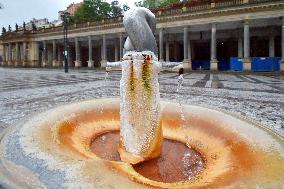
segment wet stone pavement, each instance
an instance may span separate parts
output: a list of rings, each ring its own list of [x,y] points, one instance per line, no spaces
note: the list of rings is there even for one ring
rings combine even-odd
[[[202,73],[194,72],[184,74],[183,88],[176,94],[177,84],[177,73],[160,73],[160,87],[161,97],[165,100],[176,102],[180,101],[184,104],[198,105],[221,110],[231,113],[238,116],[243,116],[264,126],[272,129],[278,133],[284,136],[284,76],[275,76],[234,74],[218,73]],[[71,70],[69,74],[64,74],[62,70],[32,69],[22,69],[0,68],[0,133],[6,128],[14,125],[21,120],[26,120],[30,117],[38,113],[60,105],[98,98],[119,97],[119,83],[121,75],[119,71],[111,72],[108,77],[107,81],[104,80],[106,74],[102,71],[86,70]]]

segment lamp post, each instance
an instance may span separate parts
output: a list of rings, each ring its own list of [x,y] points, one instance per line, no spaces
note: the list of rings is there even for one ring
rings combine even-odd
[[[63,52],[64,58],[64,65],[65,73],[68,73],[68,59],[69,47],[67,33],[68,35],[68,24],[70,13],[66,12],[64,12],[61,14],[62,22],[63,20],[63,25],[64,41],[64,54]]]

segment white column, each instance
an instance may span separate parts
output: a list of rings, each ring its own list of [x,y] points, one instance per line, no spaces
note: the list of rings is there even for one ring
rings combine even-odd
[[[15,66],[18,66],[19,64],[20,59],[18,58],[20,58],[19,53],[19,43],[16,43],[15,47],[16,49],[15,48],[16,52],[16,57],[14,58],[16,58],[15,62]]]
[[[30,66],[33,67],[38,67],[39,61],[39,43],[35,41],[33,41],[32,43],[31,41],[29,48],[29,52]]]
[[[169,47],[169,42],[167,39],[166,44],[166,61],[169,62],[170,60]]]
[[[188,58],[188,29],[186,26],[184,29],[184,37],[183,41],[184,47],[184,60],[185,62]]]
[[[106,39],[106,35],[103,35],[103,60],[105,60],[106,62],[107,58],[107,48]]]
[[[274,36],[273,35],[269,37],[269,57],[275,57],[275,43]]]
[[[6,45],[5,49],[6,57],[6,66],[8,66],[9,53],[8,50],[8,45],[6,43],[5,47]]]
[[[57,67],[57,63],[56,48],[56,40],[53,40],[52,42],[53,46],[52,55],[52,65],[53,67]]]
[[[1,66],[4,66],[6,62],[6,47],[5,46],[7,45],[3,44],[2,43],[3,51],[3,60]]]
[[[81,67],[81,56],[80,52],[81,54],[80,50],[80,46],[78,38],[75,38],[75,56],[76,54],[75,67],[79,68],[77,67]]]
[[[191,70],[192,70],[192,52],[191,54],[192,49],[191,48],[191,44],[190,37],[188,37],[188,69]]]
[[[192,58],[192,54],[191,53],[192,49],[191,48],[191,42],[189,37],[188,39],[188,59],[191,63]]]
[[[101,60],[102,58],[101,63],[101,67],[106,67],[107,58],[106,53],[107,55],[106,49],[107,51],[106,46],[106,36],[107,35],[103,34],[102,44],[101,55],[102,55]]]
[[[93,54],[92,52],[93,52],[92,37],[90,36],[88,36],[88,47],[89,55],[88,66],[89,68],[93,68],[94,66],[93,56],[92,58]]]
[[[210,62],[211,70],[217,70],[217,64],[218,62],[216,58],[216,47],[217,49],[216,42],[216,25],[214,22],[211,27],[211,58]]]
[[[246,21],[244,25],[244,58],[250,58],[250,34],[249,27],[249,23]]]
[[[123,57],[123,48],[124,44],[123,37],[122,33],[120,33],[119,37],[119,41],[120,45],[119,43],[120,47],[119,51],[120,49],[120,59],[124,58]]]
[[[51,49],[49,45],[47,48],[47,63],[49,67],[52,67],[52,47]]]
[[[47,48],[46,41],[41,42],[43,43],[43,47],[42,58],[42,66],[45,67],[47,66]]]
[[[244,64],[244,70],[251,70],[250,52],[250,37],[249,22],[247,19],[244,23],[244,62],[243,60]]]
[[[23,42],[23,67],[27,66],[27,43],[25,42]]]
[[[164,60],[163,55],[163,29],[160,29],[159,34],[159,60],[162,61]]]
[[[238,40],[238,56],[239,58],[243,58],[243,42],[242,37],[239,37]]]
[[[8,46],[8,66],[11,66],[12,64],[12,54],[11,43],[9,43]]]
[[[184,61],[183,59],[184,64],[183,64],[185,69],[191,69],[191,54],[190,43],[188,35],[188,27],[185,27],[184,30]]]
[[[281,42],[282,54],[281,52],[282,56],[281,54],[282,58],[281,63],[281,69],[280,67],[281,71],[284,71],[284,15],[282,18],[282,38]]]

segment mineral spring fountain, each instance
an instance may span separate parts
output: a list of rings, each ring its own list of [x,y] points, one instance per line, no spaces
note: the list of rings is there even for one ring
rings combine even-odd
[[[161,67],[166,66],[180,68],[177,64],[159,63],[156,58],[157,48],[153,33],[155,29],[155,17],[149,10],[142,8],[136,8],[127,12],[124,18],[124,24],[129,37],[125,44],[125,54],[122,62],[108,63],[107,69],[118,66],[122,68],[121,90],[120,98],[104,99],[99,99],[66,105],[47,111],[7,129],[0,137],[0,184],[6,188],[122,188],[180,188],[284,188],[284,145],[283,138],[257,124],[224,112],[197,106],[183,105],[181,114],[180,108],[181,104],[160,101],[158,78],[158,73]]]

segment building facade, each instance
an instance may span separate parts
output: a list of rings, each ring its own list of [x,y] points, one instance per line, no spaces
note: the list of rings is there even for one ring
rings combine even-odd
[[[159,61],[177,61],[184,62],[184,66],[189,69],[196,70],[233,70],[240,71],[244,70],[261,71],[278,71],[284,69],[284,0],[204,0],[204,1],[176,4],[165,8],[153,10],[156,16],[157,20],[156,40],[159,47]],[[103,67],[107,61],[117,61],[121,59],[123,55],[123,47],[126,36],[121,17],[109,19],[105,19],[95,22],[76,24],[69,26],[68,35],[69,40],[68,61],[70,67],[78,68],[83,67],[95,68]],[[1,36],[0,43],[3,48],[3,61],[1,66],[22,67],[63,67],[63,27],[57,27],[45,28],[35,31],[29,31],[7,32]]]
[[[26,29],[28,30],[32,30],[32,25],[33,23],[36,27],[37,28],[47,28],[51,26],[51,25],[48,20],[47,18],[39,19],[37,19],[33,18],[30,22],[26,23]],[[24,29],[22,28],[20,27],[20,29]]]

